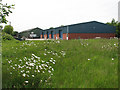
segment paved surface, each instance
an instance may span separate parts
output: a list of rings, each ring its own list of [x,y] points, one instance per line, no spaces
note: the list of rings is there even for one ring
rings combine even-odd
[[[24,39],[27,40],[53,40],[51,39]]]

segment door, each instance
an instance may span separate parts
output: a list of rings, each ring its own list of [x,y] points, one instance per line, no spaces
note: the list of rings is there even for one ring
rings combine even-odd
[[[49,32],[47,30],[47,40],[49,37]]]
[[[44,38],[44,32],[42,32],[42,38]]]
[[[62,30],[59,30],[59,38],[62,39],[63,37]]]
[[[53,31],[51,31],[51,37],[53,40]]]

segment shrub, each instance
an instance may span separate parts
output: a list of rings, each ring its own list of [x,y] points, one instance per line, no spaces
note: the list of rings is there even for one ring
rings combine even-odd
[[[2,40],[14,40],[14,38],[10,35],[6,33],[3,32],[2,35]]]
[[[3,30],[5,33],[10,34],[12,35],[13,29],[14,28],[10,25],[6,25]]]

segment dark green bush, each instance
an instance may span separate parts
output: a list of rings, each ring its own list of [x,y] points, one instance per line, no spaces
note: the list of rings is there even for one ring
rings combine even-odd
[[[14,40],[14,38],[10,35],[6,33],[3,32],[2,35],[2,40]]]

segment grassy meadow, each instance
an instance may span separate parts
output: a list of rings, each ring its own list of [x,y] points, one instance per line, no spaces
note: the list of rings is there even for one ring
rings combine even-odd
[[[3,78],[2,84],[3,88],[117,88],[118,86],[118,40],[116,39],[82,39],[78,40],[57,40],[35,41],[18,41],[14,40],[10,41],[3,41],[2,46],[2,80]]]

